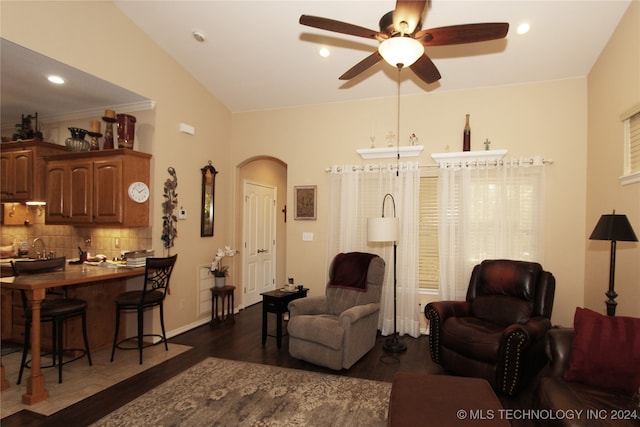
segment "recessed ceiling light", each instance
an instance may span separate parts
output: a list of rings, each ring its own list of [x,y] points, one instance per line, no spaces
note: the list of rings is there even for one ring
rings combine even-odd
[[[199,31],[194,31],[192,34],[195,40],[199,42],[203,42],[207,39],[206,38],[205,34]]]
[[[527,23],[521,23],[517,28],[517,33],[521,35],[528,33],[530,29],[530,25]]]
[[[325,58],[329,56],[330,55],[330,51],[326,48],[325,49],[324,47],[319,50],[319,54],[320,56]]]
[[[65,81],[62,77],[55,75],[51,75],[47,77],[48,81],[55,84],[64,84],[65,82]]]

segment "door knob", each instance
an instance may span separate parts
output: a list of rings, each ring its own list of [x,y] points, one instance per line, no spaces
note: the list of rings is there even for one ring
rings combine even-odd
[[[268,251],[265,249],[259,249],[258,248],[257,253],[264,253]]]

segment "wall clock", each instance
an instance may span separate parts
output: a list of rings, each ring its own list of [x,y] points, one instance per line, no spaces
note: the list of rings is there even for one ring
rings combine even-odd
[[[141,182],[134,182],[129,185],[128,190],[128,195],[130,199],[138,203],[142,203],[146,202],[149,198],[150,194],[149,187],[145,183]]]

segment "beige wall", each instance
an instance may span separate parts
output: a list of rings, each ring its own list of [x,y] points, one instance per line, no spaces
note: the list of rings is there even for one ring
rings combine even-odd
[[[109,2],[1,2],[0,34],[9,40],[90,73],[156,101],[152,147],[152,244],[157,254],[164,252],[160,239],[162,224],[160,207],[167,166],[177,169],[179,204],[189,211],[188,220],[178,222],[178,238],[171,252],[180,254],[167,307],[167,327],[174,334],[206,319],[197,317],[197,266],[209,263],[216,248],[231,243],[239,247],[238,225],[239,167],[249,159],[264,157],[277,159],[286,165],[287,206],[293,206],[292,187],[298,185],[318,185],[318,221],[293,221],[290,208],[286,229],[286,271],[280,272],[311,288],[312,294],[323,293],[328,257],[326,248],[328,176],[324,169],[334,163],[364,163],[354,151],[369,146],[372,122],[378,147],[385,145],[384,134],[396,130],[396,99],[390,98],[239,114],[232,114],[139,30]],[[587,118],[597,121],[606,114],[594,110],[592,98],[612,85],[614,71],[633,86],[633,76],[638,76],[638,32],[638,1],[613,39],[633,54],[623,56],[610,44],[588,81],[584,78],[454,92],[437,92],[402,97],[401,140],[403,145],[412,131],[427,148],[418,161],[430,164],[429,153],[459,150],[465,113],[471,113],[472,149],[483,149],[482,142],[489,137],[493,148],[507,148],[510,156],[528,156],[538,154],[555,162],[548,169],[547,221],[545,267],[556,275],[557,287],[553,323],[571,324],[575,306],[600,306],[602,298],[596,296],[607,277],[595,278],[598,272],[607,270],[606,251],[593,251],[586,237],[600,213],[609,210],[614,200],[618,211],[627,210],[633,224],[639,224],[638,188],[621,188],[609,175],[618,176],[620,168],[598,165],[613,154],[618,165],[622,156],[609,151],[597,152],[603,138],[593,139],[596,131],[606,134],[605,140],[620,130],[613,118],[638,99],[638,90],[616,90],[614,111],[602,125],[588,125]],[[210,159],[220,172],[216,178],[216,225],[214,238],[199,238],[200,170]],[[621,286],[638,278],[638,248],[619,251],[618,280]],[[633,299],[620,296],[621,312],[640,314],[638,297],[632,310],[621,306]],[[180,121],[196,127],[195,137],[177,132]],[[314,232],[314,241],[302,242],[302,232]],[[83,28],[82,37],[78,37],[78,22],[92,22]],[[589,164],[587,160],[587,129],[589,133]],[[587,93],[592,108],[587,112]]]
[[[620,214],[626,214],[638,237],[640,234],[640,183],[622,186],[618,178],[623,174],[623,126],[619,115],[640,102],[640,1],[635,0],[630,6],[588,77],[588,95],[589,99],[588,122],[587,199],[585,239],[590,235],[600,216],[613,210]],[[616,315],[640,316],[640,243],[618,242],[617,249],[615,279],[615,289],[618,294]],[[602,313],[606,312],[604,294],[608,287],[610,245],[607,241],[586,241],[585,305]]]
[[[555,162],[547,171],[548,193],[546,201],[546,244],[544,266],[556,276],[558,284],[553,322],[570,325],[575,305],[582,305],[584,260],[582,256],[567,256],[567,254],[583,254],[585,249],[584,228],[584,212],[586,201],[586,78],[455,92],[438,92],[402,98],[401,136],[403,145],[407,144],[408,135],[414,131],[426,149],[418,160],[424,164],[431,163],[430,153],[461,149],[465,113],[471,113],[472,149],[483,149],[482,141],[489,137],[493,148],[507,148],[510,156],[528,156],[538,154]],[[292,187],[298,185],[318,185],[318,221],[294,221],[290,215],[287,224],[287,273],[311,288],[311,293],[320,294],[324,290],[327,262],[326,243],[329,175],[324,170],[332,164],[364,163],[354,150],[368,147],[372,120],[379,146],[384,145],[384,134],[396,128],[396,98],[380,99],[238,114],[233,115],[232,162],[237,163],[246,158],[269,153],[288,164],[288,206],[292,206]],[[302,241],[303,231],[313,231],[315,238],[312,242]]]

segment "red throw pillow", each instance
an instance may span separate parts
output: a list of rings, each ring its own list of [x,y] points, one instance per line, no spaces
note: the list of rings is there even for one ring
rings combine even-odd
[[[612,391],[623,392],[630,395],[637,393],[640,386],[640,318],[605,316],[591,310],[578,307],[575,312],[574,323],[575,334],[572,345],[569,368],[564,375],[565,380],[579,382]]]

